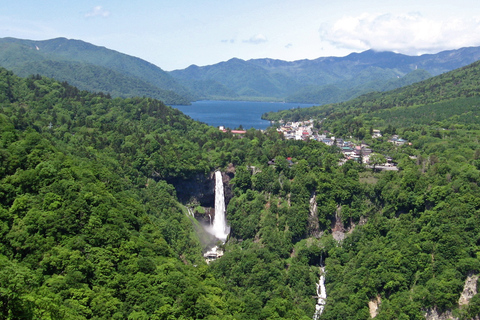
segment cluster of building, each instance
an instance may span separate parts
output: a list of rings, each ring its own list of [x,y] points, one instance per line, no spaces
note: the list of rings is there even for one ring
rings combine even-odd
[[[344,155],[344,161],[353,160],[363,163],[369,163],[369,159],[372,152],[371,148],[367,144],[363,143],[358,144],[328,135],[328,132],[324,131],[323,133],[318,132],[313,129],[313,120],[307,120],[309,121],[292,122],[288,122],[281,125],[277,130],[284,135],[285,139],[304,140],[311,139],[322,142],[330,146],[337,146]],[[397,135],[395,135],[387,141],[399,146],[408,142]],[[372,138],[379,138],[383,136],[380,130],[373,130]],[[386,156],[387,163],[384,166],[393,166],[392,159]]]
[[[287,139],[300,140],[304,140],[314,138],[313,124],[313,120],[307,120],[309,121],[293,122],[288,122],[280,126],[276,131],[282,132],[286,140]]]
[[[397,135],[393,135],[389,140],[388,138],[388,142],[392,143],[398,146],[404,145],[404,144],[408,143],[410,145],[412,144],[407,142],[409,141],[406,140],[401,138]]]
[[[362,163],[368,164],[370,161],[370,155],[372,154],[372,150],[366,143],[355,144],[355,143],[331,136],[328,131],[319,132],[313,128],[313,120],[306,120],[308,121],[290,122],[285,123],[281,122],[281,126],[276,130],[280,133],[284,135],[285,139],[296,140],[308,140],[310,139],[319,141],[329,146],[337,146],[344,156],[340,164],[341,164],[348,160],[353,160]],[[411,145],[408,141],[401,138],[398,135],[394,135],[387,141],[398,146],[403,145],[407,143]],[[380,130],[374,129],[372,132],[372,138],[381,138],[382,134]],[[390,157],[386,157],[386,163],[382,166],[387,167],[393,167],[394,165]],[[234,134],[245,134],[246,130],[228,130]],[[227,133],[227,129],[220,125],[219,130]],[[273,165],[273,159],[269,165]],[[291,159],[287,159],[290,163],[291,166]]]

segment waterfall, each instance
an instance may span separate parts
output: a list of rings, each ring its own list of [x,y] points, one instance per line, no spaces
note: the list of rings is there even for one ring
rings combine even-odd
[[[224,189],[222,175],[220,171],[215,171],[215,216],[213,220],[213,225],[210,221],[210,226],[206,227],[206,231],[213,235],[216,238],[224,243],[225,243],[230,230],[230,228],[227,224],[225,210],[225,206]],[[223,251],[215,245],[214,247],[208,250],[204,255],[206,259],[207,263],[223,256]]]
[[[215,174],[215,216],[213,222],[213,224],[211,229],[211,233],[217,238],[223,242],[225,242],[229,233],[229,227],[227,226],[225,214],[225,206],[224,189],[222,175],[220,171],[216,171]]]
[[[317,299],[316,309],[313,318],[313,320],[318,320],[321,315],[322,314],[325,307],[327,295],[326,293],[325,282],[325,267],[320,267],[321,273],[319,281],[317,284]]]

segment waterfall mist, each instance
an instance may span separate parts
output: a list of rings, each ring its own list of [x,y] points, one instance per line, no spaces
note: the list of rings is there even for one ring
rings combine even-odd
[[[226,218],[225,205],[224,189],[222,175],[221,171],[215,171],[215,215],[213,221],[209,226],[205,226],[206,231],[212,235],[217,239],[224,243],[229,235],[230,228],[227,224]]]
[[[227,225],[225,207],[224,188],[223,184],[222,175],[220,171],[215,171],[215,215],[212,226],[211,231],[214,236],[223,242],[225,242],[229,233],[229,226]]]
[[[217,239],[225,243],[229,233],[230,228],[227,224],[226,218],[225,205],[224,189],[222,175],[220,171],[215,171],[215,216],[212,225],[205,227],[206,231],[213,235]],[[214,260],[222,256],[223,252],[216,245],[206,252],[203,256],[209,261]]]

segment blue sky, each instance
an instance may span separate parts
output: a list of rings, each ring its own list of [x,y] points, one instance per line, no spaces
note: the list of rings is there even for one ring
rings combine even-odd
[[[413,55],[429,53],[469,46],[480,46],[480,4],[478,0],[435,1],[425,0],[405,1],[373,0],[356,1],[348,0],[256,0],[191,0],[71,1],[46,0],[38,1],[17,0],[13,1],[0,0],[0,37],[12,37],[25,39],[42,40],[61,37],[86,41],[144,59],[166,70],[182,69],[194,64],[201,66],[213,64],[236,57],[247,60],[254,58],[271,58],[291,61],[329,56],[344,56],[352,52],[360,52],[368,49],[387,50]]]

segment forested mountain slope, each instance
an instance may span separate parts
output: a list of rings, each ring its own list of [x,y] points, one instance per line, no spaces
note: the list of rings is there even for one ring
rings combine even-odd
[[[274,299],[285,307],[282,317],[293,319],[310,318],[315,304],[309,297],[314,293],[315,274],[307,275],[311,280],[302,291],[293,290],[284,262],[278,264],[278,254],[252,247],[242,253],[254,259],[246,264],[251,268],[253,260],[264,259],[271,270],[268,290],[254,279],[260,275],[251,270],[241,277],[252,285],[236,290],[217,272],[207,267],[201,255],[202,246],[183,205],[178,202],[175,188],[166,182],[172,178],[187,179],[198,174],[207,175],[216,168],[225,168],[230,162],[238,166],[272,156],[284,146],[274,130],[269,136],[251,129],[244,140],[194,121],[159,101],[147,98],[116,99],[79,90],[67,84],[38,76],[22,79],[1,68],[0,73],[0,169],[0,319],[90,319],[115,319],[138,318],[167,319],[253,319],[271,314],[270,304]],[[267,142],[271,145],[267,154],[260,155],[258,151]],[[251,292],[244,297],[244,288]]]
[[[199,123],[150,98],[116,99],[79,90],[67,84],[36,76],[23,79],[0,69],[0,303],[2,319],[257,319],[311,319],[315,308],[316,284],[323,266],[326,271],[327,301],[321,319],[370,319],[369,301],[377,302],[376,319],[424,319],[425,313],[452,313],[459,318],[470,319],[480,314],[480,295],[475,295],[461,308],[458,303],[466,277],[480,273],[480,147],[479,103],[474,86],[477,76],[466,68],[461,78],[446,75],[433,79],[439,86],[434,96],[384,95],[368,100],[371,110],[359,102],[333,110],[319,126],[340,138],[344,134],[363,138],[375,152],[392,157],[400,171],[375,171],[351,160],[339,167],[339,150],[316,141],[283,140],[273,127],[264,133],[250,129],[242,138]],[[188,180],[197,175],[207,175],[215,169],[234,171],[233,194],[226,211],[231,230],[223,257],[207,266],[201,255],[202,246],[173,186],[168,183],[172,178]],[[411,142],[399,147],[387,141],[394,132]],[[372,128],[382,129],[385,137],[372,140],[367,133]],[[389,108],[375,108],[393,100]]]
[[[164,101],[169,104],[185,104],[190,102],[192,98],[186,89],[177,83],[169,74],[158,67],[141,59],[134,57],[78,40],[73,40],[62,38],[40,41],[27,40],[11,38],[2,38],[0,42],[0,65],[13,71],[18,75],[23,76],[38,74],[64,81],[85,90],[108,93],[115,97],[123,97],[144,96],[156,98]]]
[[[432,103],[465,97],[472,97],[480,95],[480,61],[469,65],[415,84],[403,87],[398,89],[385,92],[376,92],[363,95],[357,98],[344,103],[334,104],[291,110],[285,110],[278,112],[272,112],[262,115],[264,119],[274,121],[282,119],[296,121],[300,119],[322,118],[333,113],[342,113],[353,108],[356,113],[361,112],[365,112],[396,107],[406,107],[414,105]]]
[[[323,104],[345,101],[365,93],[375,91],[386,91],[423,80],[433,75],[437,75],[466,65],[478,60],[480,56],[480,48],[464,48],[456,50],[446,51],[430,55],[410,56],[388,52],[377,52],[370,50],[360,53],[353,53],[344,57],[327,57],[311,60],[285,61],[270,59],[254,59],[246,61],[239,59],[233,59],[213,65],[200,67],[194,65],[182,70],[176,70],[169,72],[175,79],[203,98],[246,99],[270,99],[291,102],[301,102]],[[390,83],[385,86],[386,81]]]

